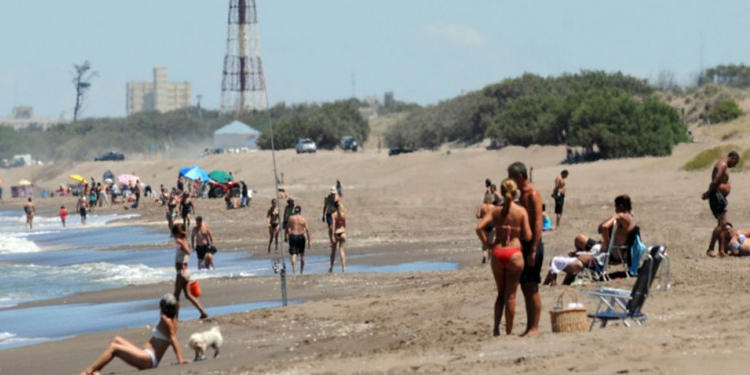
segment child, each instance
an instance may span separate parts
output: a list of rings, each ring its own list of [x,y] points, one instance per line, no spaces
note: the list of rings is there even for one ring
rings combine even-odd
[[[62,227],[65,228],[66,224],[66,220],[67,212],[64,205],[60,207],[59,215],[62,223]]]
[[[551,220],[547,213],[546,212],[546,204],[543,204],[543,229],[542,227],[543,232],[546,232],[554,230],[553,229],[551,225]]]

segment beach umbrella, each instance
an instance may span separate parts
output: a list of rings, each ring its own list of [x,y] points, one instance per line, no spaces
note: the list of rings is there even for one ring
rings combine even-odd
[[[86,179],[79,175],[75,174],[71,174],[70,176],[69,174],[69,178],[80,183],[82,183],[87,184],[88,182]]]
[[[128,174],[123,174],[118,177],[118,182],[121,184],[125,185],[136,184],[136,181],[140,180],[140,178],[136,176]]]
[[[194,167],[194,168],[188,171],[184,174],[184,178],[185,177],[192,180],[197,180],[199,177],[203,182],[208,181],[209,177],[209,175],[206,171],[199,167]]]
[[[212,170],[208,175],[210,178],[217,182],[224,183],[233,180],[232,176],[230,176],[228,172],[221,170]]]
[[[179,177],[181,177],[185,175],[186,173],[195,168],[199,168],[196,166],[188,166],[180,168],[179,173]]]
[[[29,180],[25,179],[23,179],[18,182],[19,185],[24,186],[30,185],[32,184]]]

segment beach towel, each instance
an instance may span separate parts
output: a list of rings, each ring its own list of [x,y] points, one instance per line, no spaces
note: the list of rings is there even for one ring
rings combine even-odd
[[[632,245],[630,249],[630,258],[631,262],[628,268],[628,272],[631,276],[635,276],[638,274],[638,270],[640,263],[642,257],[646,250],[645,244],[641,241],[640,234],[636,234]]]

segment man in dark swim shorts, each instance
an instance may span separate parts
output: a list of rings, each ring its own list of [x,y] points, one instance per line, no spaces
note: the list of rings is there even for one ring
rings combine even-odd
[[[297,205],[294,209],[294,214],[290,216],[285,231],[288,235],[289,239],[289,250],[291,257],[291,261],[293,274],[296,274],[296,265],[297,255],[299,255],[301,260],[300,265],[300,274],[303,273],[305,261],[304,255],[305,251],[305,244],[306,240],[309,248],[311,241],[308,225],[306,219],[301,214],[301,207]]]
[[[209,251],[214,242],[212,231],[203,221],[202,215],[196,218],[196,224],[192,231],[191,238],[191,246],[194,248],[198,258],[198,269],[205,268],[213,268],[213,256]],[[205,258],[211,257],[210,262]]]
[[[521,193],[519,204],[526,208],[532,233],[532,240],[528,242],[522,242],[522,251],[525,263],[520,279],[521,286],[525,301],[527,316],[527,326],[525,331],[521,336],[526,337],[538,334],[542,307],[541,297],[539,293],[539,285],[541,281],[541,269],[543,261],[542,226],[543,214],[541,194],[529,183],[527,170],[524,164],[520,162],[515,162],[508,167],[508,177],[515,181]]]
[[[564,202],[566,190],[565,186],[566,186],[565,180],[568,175],[568,170],[563,170],[556,178],[552,194],[555,204],[556,223],[555,230],[559,228],[561,218],[563,211]]]
[[[715,257],[716,253],[714,249],[719,233],[727,221],[726,214],[728,207],[728,202],[726,198],[731,193],[731,185],[729,181],[729,170],[738,164],[740,157],[736,151],[732,151],[726,156],[718,160],[714,166],[712,173],[712,179],[707,191],[702,194],[702,200],[709,200],[709,205],[712,213],[717,220],[717,225],[713,230],[709,246],[706,252],[708,256]],[[719,256],[725,256],[726,254],[720,251]]]

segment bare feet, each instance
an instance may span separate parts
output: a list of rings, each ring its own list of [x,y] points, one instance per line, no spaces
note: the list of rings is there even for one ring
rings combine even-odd
[[[539,334],[539,332],[537,328],[533,329],[529,329],[527,330],[522,334],[519,336],[521,337],[531,337],[535,336]]]
[[[495,327],[493,330],[493,336],[496,337],[500,336],[500,332],[499,327]]]
[[[706,255],[710,257],[715,257],[717,256],[717,252],[716,251],[712,249],[708,249],[706,252]]]

